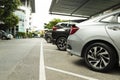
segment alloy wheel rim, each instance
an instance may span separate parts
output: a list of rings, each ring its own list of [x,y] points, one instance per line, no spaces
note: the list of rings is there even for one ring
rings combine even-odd
[[[60,39],[58,42],[58,46],[60,49],[64,49],[66,45],[66,43],[65,39]]]
[[[94,46],[96,47],[93,47],[88,51],[87,58],[89,64],[94,68],[98,69],[102,69],[106,67],[110,62],[110,55],[108,51],[104,48],[99,46]]]

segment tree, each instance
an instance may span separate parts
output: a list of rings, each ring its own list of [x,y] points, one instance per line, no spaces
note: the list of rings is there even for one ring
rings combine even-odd
[[[49,29],[53,29],[51,28],[59,22],[62,22],[64,20],[58,19],[54,18],[56,19],[51,20],[47,25],[46,23],[44,27]]]
[[[19,20],[18,16],[17,16],[12,13],[4,19],[3,20],[6,26],[11,27],[13,27],[18,24]]]
[[[17,25],[19,19],[17,19],[19,18],[12,13],[18,8],[18,5],[19,7],[21,3],[20,0],[1,0],[0,3],[0,21],[4,22],[4,24],[10,27],[13,27]]]

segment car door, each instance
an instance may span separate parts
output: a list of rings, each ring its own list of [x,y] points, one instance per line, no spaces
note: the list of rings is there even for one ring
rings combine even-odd
[[[115,17],[114,15],[114,19],[113,22],[108,23],[108,25],[106,27],[107,31],[109,35],[113,41],[116,46],[117,44],[117,46],[120,50],[120,15],[116,15]]]

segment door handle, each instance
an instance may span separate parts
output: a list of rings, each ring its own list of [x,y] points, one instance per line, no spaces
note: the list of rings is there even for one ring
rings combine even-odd
[[[120,30],[120,27],[118,26],[113,26],[111,27],[107,27],[110,29],[116,31]]]

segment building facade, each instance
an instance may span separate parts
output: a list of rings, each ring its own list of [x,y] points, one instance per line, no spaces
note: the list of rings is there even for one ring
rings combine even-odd
[[[9,29],[9,33],[13,34],[14,36],[19,32],[21,32],[26,33],[27,31],[31,26],[31,14],[35,12],[35,1],[33,0],[21,0],[22,4],[23,5],[19,7],[18,10],[17,10],[13,13],[19,17],[19,24],[18,22],[17,26],[14,27]]]

